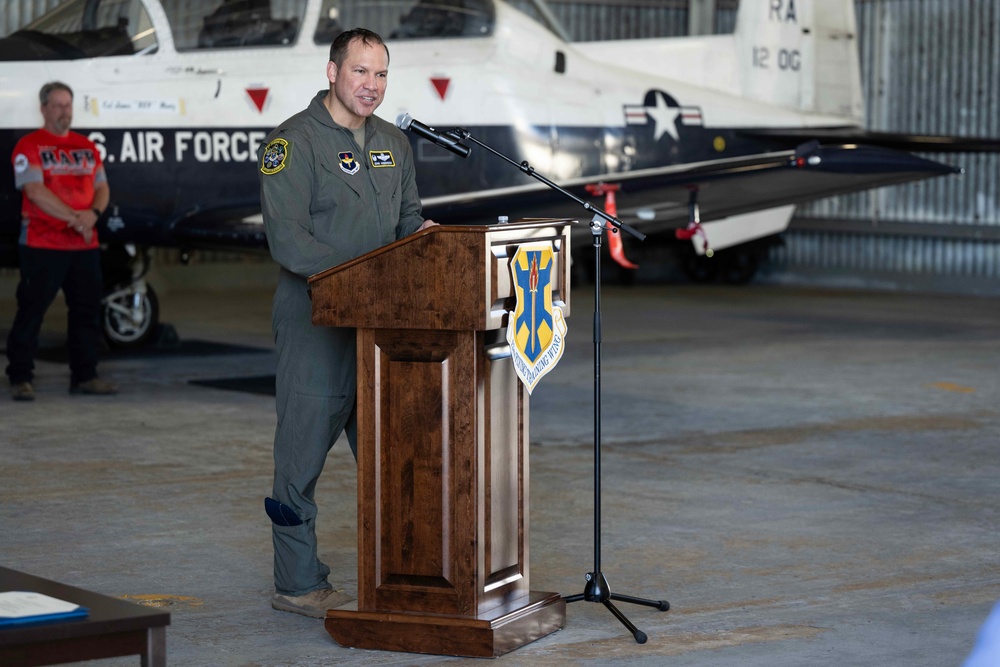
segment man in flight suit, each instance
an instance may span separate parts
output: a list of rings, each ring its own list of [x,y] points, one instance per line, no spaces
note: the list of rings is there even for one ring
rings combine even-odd
[[[330,448],[344,430],[356,457],[356,330],[312,326],[307,277],[435,224],[422,218],[410,145],[402,131],[373,115],[384,96],[390,54],[379,35],[358,28],[338,35],[332,45],[327,70],[329,90],[318,92],[308,107],[271,132],[259,151],[262,210],[271,255],[281,266],[274,300],[272,325],[278,354],[276,381],[277,425],[274,444],[275,470],[272,497],[265,499],[265,509],[273,524],[275,594],[271,601],[274,608],[324,619],[326,611],[352,599],[328,583],[329,568],[317,555],[315,487]]]

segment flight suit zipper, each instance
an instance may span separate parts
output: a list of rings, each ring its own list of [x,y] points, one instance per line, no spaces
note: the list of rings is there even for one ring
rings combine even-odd
[[[383,239],[385,238],[384,221],[381,208],[379,206],[379,191],[376,185],[363,150],[357,143],[352,132],[346,128],[340,127],[341,131],[346,134],[351,145],[354,149],[360,164],[364,171],[365,179],[367,180],[371,194],[371,199],[368,203],[370,207],[374,209],[376,221],[375,231],[376,237],[376,242],[373,247],[380,247],[384,244]],[[366,125],[366,145],[369,139]]]

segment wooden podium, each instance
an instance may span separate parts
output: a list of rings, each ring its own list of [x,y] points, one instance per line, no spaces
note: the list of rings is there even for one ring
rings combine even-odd
[[[521,243],[549,243],[554,251],[553,302],[569,316],[570,220],[531,220],[491,226],[438,226],[425,230],[310,278],[314,325],[358,328],[358,608],[328,611],[324,626],[337,642],[348,647],[479,657],[496,657],[563,627],[566,603],[559,594],[529,590],[529,476],[528,397],[513,368],[504,328],[515,300],[508,262]]]

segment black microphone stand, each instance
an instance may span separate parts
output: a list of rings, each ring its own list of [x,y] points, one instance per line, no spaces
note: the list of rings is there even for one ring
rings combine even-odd
[[[611,601],[614,600],[652,607],[662,611],[669,611],[670,605],[666,600],[654,600],[613,593],[601,569],[601,378],[600,374],[601,356],[601,252],[602,238],[607,222],[614,227],[609,232],[614,233],[621,229],[641,241],[645,239],[644,235],[601,209],[569,192],[535,171],[526,160],[518,163],[472,136],[467,130],[457,128],[449,133],[461,139],[468,139],[579,204],[594,216],[590,224],[594,242],[595,289],[593,331],[594,359],[594,569],[586,575],[586,584],[583,593],[563,597],[567,603],[583,600],[602,604],[631,632],[637,643],[642,644],[647,641],[647,635],[636,627]]]

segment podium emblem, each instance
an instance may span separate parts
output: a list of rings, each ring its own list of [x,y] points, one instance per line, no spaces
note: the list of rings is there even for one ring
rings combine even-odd
[[[555,367],[564,352],[564,339],[567,329],[562,309],[552,304],[552,274],[555,262],[551,243],[521,244],[510,263],[517,307],[510,314],[507,330],[507,339],[511,349],[515,371],[530,394],[538,381]]]

